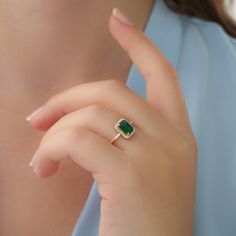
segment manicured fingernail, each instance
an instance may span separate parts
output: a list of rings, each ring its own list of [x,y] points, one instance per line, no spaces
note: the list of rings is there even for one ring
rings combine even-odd
[[[37,116],[43,109],[43,106],[40,107],[29,115],[28,117],[27,115],[26,121],[30,122],[33,118]]]
[[[35,165],[37,157],[37,151],[36,151],[33,156],[29,164],[29,166],[35,168]]]
[[[117,8],[113,8],[112,13],[120,22],[126,25],[133,26],[134,26],[134,23],[123,13]]]

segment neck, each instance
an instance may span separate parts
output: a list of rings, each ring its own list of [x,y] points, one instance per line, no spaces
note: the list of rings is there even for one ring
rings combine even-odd
[[[144,29],[151,10],[153,0],[138,0],[134,1],[130,0],[79,0],[75,1],[67,0],[49,1],[44,1],[40,0],[36,1],[0,0],[0,51],[1,79],[0,86],[2,89],[10,84],[14,84],[19,90],[19,87],[28,88],[44,88],[50,85],[56,86],[61,84],[61,88],[89,81],[115,78],[125,80],[128,74],[131,64],[131,62],[128,57],[114,40],[108,30],[108,19],[111,13],[113,7],[117,7],[124,11],[135,23],[139,28]]]

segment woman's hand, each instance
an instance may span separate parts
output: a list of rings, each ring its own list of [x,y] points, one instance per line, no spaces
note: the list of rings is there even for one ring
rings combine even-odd
[[[38,114],[31,118],[31,123],[35,128],[47,131],[40,144],[31,164],[39,177],[49,177],[57,171],[60,161],[70,158],[76,163],[91,172],[98,185],[99,193],[101,197],[101,211],[99,236],[170,236],[175,235],[188,236],[192,234],[192,224],[194,212],[195,179],[197,155],[197,145],[190,124],[186,108],[176,72],[159,50],[145,36],[142,31],[128,23],[124,25],[124,18],[120,19],[120,12],[116,10],[116,16],[111,16],[109,23],[111,33],[121,46],[129,55],[147,81],[147,102],[141,97],[128,88],[125,84],[117,80],[110,80],[88,83],[77,86],[54,96],[46,103]],[[121,137],[112,144],[110,142],[117,133],[114,128],[114,124],[122,117],[132,122],[137,132],[128,140]]]

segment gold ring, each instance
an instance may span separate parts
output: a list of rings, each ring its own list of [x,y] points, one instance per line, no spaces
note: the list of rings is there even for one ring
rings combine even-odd
[[[123,118],[121,118],[115,125],[115,127],[114,127],[118,132],[114,138],[110,141],[111,144],[121,136],[125,138],[126,139],[128,139],[134,135],[135,131],[134,125],[133,127],[131,120],[130,122]]]

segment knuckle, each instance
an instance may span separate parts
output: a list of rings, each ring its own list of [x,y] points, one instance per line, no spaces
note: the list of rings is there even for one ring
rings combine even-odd
[[[194,160],[197,160],[198,152],[198,146],[196,141],[194,137],[190,137],[189,139],[181,139],[179,143],[179,149],[178,147],[179,152],[179,156],[184,157],[186,157],[189,161],[189,158],[194,158]]]
[[[63,131],[59,131],[52,133],[54,132],[49,132],[47,131],[42,138],[40,142],[40,148],[43,148],[48,149],[48,147],[53,146],[51,145],[55,143],[57,138],[60,134]]]
[[[55,143],[54,137],[52,136],[44,136],[40,143],[39,147],[38,149],[42,157],[43,156],[47,156],[47,154],[51,153],[53,148],[53,145],[51,145]]]
[[[75,128],[69,128],[67,132],[68,132],[68,138],[69,142],[73,143],[74,141],[78,142],[78,140],[83,140],[83,141],[87,139],[89,134],[89,133],[85,128],[81,127],[77,127]]]
[[[173,156],[177,158],[178,159],[182,160],[184,158],[188,158],[190,151],[189,139],[188,141],[186,138],[181,135],[177,134],[174,138],[172,144],[171,153],[170,158],[171,160]]]
[[[172,71],[173,77],[174,79],[178,79],[179,77],[179,75],[176,69],[172,67]]]
[[[92,105],[87,108],[90,116],[92,117],[93,120],[95,118],[93,117],[98,117],[102,114],[103,114],[106,109],[103,106],[99,105],[95,104],[97,105]]]
[[[98,97],[98,101],[101,105],[101,103],[106,103],[109,98],[110,97],[114,95],[114,93],[118,92],[119,93],[125,89],[126,87],[124,82],[120,80],[116,79],[110,79],[105,81],[104,81],[103,85],[98,88],[96,96]]]
[[[166,71],[168,72],[169,76],[173,78],[173,79],[177,79],[179,76],[177,70],[169,63],[171,62],[167,62],[166,65]]]
[[[114,89],[117,90],[121,89],[125,87],[124,83],[120,80],[116,79],[110,79],[108,82],[108,88],[106,89],[110,89],[107,91],[113,91]]]

